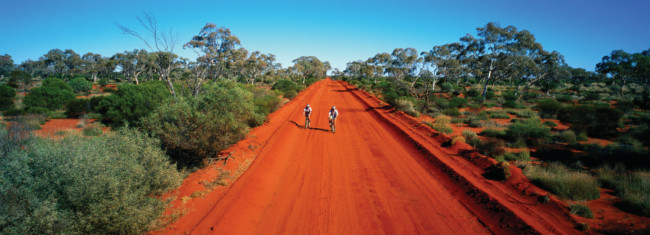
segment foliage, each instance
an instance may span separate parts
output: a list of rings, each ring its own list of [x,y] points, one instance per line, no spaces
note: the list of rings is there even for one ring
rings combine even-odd
[[[443,114],[448,115],[446,116],[457,117],[461,115],[461,114],[458,108],[447,108],[443,110]]]
[[[506,135],[506,133],[504,130],[500,130],[491,128],[487,128],[483,130],[479,133],[479,134],[483,136],[490,137],[502,137]]]
[[[553,128],[551,127],[557,127],[557,124],[555,122],[548,120],[542,123],[545,126]]]
[[[91,90],[92,88],[92,83],[86,80],[85,78],[81,77],[76,77],[71,80],[68,83],[73,90],[77,93],[87,92]]]
[[[616,129],[623,114],[620,110],[614,109],[609,107],[598,105],[576,105],[574,106],[569,106],[562,108],[558,115],[558,119],[563,122],[571,123],[571,128],[579,133],[586,132],[589,136],[600,137],[606,137],[611,136],[617,133]]]
[[[117,92],[102,99],[95,109],[103,115],[105,121],[114,126],[121,126],[127,123],[134,124],[138,124],[142,118],[150,114],[155,109],[167,100],[171,96],[164,82],[154,81],[142,83],[140,85],[126,84],[120,85]]]
[[[285,98],[289,98],[290,99],[294,98],[301,89],[300,86],[293,82],[294,81],[283,79],[279,79],[272,87],[273,90],[278,90],[283,92]]]
[[[650,179],[648,176],[649,172],[645,171],[635,171],[633,172],[627,171],[622,167],[617,167],[612,169],[607,166],[599,169],[599,181],[602,187],[613,189],[615,190],[617,196],[621,197],[621,202],[616,206],[618,206],[626,211],[645,216],[650,216]]]
[[[70,86],[62,80],[57,78],[48,78],[43,81],[43,85],[40,87],[33,88],[28,95],[24,99],[23,101],[27,108],[35,107],[39,107],[46,108],[50,110],[55,110],[60,109],[67,105],[71,101],[75,98],[74,92]]]
[[[163,146],[174,160],[184,165],[198,165],[204,158],[214,156],[232,144],[244,138],[250,126],[260,125],[265,117],[265,113],[256,113],[262,109],[254,106],[254,95],[242,86],[234,83],[212,83],[204,85],[205,94],[197,97],[180,98],[177,102],[165,102],[143,121],[143,126],[161,139]]]
[[[558,163],[552,163],[547,166],[526,165],[522,172],[535,184],[542,188],[543,188],[560,197],[572,200],[592,200],[600,197],[600,193],[598,189],[598,184],[595,178],[586,173],[578,171],[572,171]]]
[[[449,126],[450,121],[451,123],[451,118],[448,116],[442,115],[438,115],[436,118],[434,123],[432,127],[437,131],[446,134],[448,134],[453,132],[453,129],[450,127]]]
[[[557,140],[568,144],[571,145],[576,144],[577,142],[577,138],[575,132],[574,132],[571,130],[564,130],[554,136]]]
[[[489,118],[496,119],[510,119],[510,117],[506,112],[500,111],[493,111],[489,112]]]
[[[4,84],[0,86],[0,110],[6,110],[10,109],[14,107],[14,101],[16,94],[16,92],[14,88],[8,85]]]
[[[593,214],[589,207],[587,205],[578,203],[574,203],[576,204],[570,204],[569,209],[570,209],[570,213],[586,218],[590,218],[591,219],[593,218]]]
[[[508,152],[507,152],[503,155],[505,160],[508,161],[529,161],[530,159],[530,152],[528,151],[522,151],[518,153]]]
[[[462,108],[466,106],[467,102],[467,100],[463,98],[458,97],[454,97],[449,100],[449,106],[451,107],[458,108]]]
[[[503,140],[495,138],[488,138],[487,140],[479,143],[476,147],[479,152],[487,156],[491,156],[494,157],[502,155],[505,153],[505,144]]]
[[[420,115],[418,111],[416,111],[411,100],[402,98],[401,98],[396,101],[396,109],[405,113],[409,115],[414,117],[418,117]]]
[[[521,104],[515,101],[509,100],[508,100],[504,102],[502,106],[504,108],[521,108],[522,106]]]
[[[98,136],[102,134],[103,132],[101,128],[93,126],[88,126],[82,129],[83,136]]]
[[[514,123],[513,123],[506,128],[505,133],[508,138],[515,141],[520,140],[524,140],[530,144],[537,144],[546,140],[550,137],[550,128],[542,125],[538,119],[521,119]]]
[[[567,103],[573,102],[574,99],[573,99],[572,95],[568,94],[561,94],[563,95],[558,95],[556,98],[557,101]]]
[[[94,138],[68,137],[61,140],[51,140],[43,139],[25,142],[24,150],[15,145],[11,151],[5,152],[0,160],[0,215],[0,234],[93,234],[104,233],[127,234],[140,234],[152,229],[156,219],[161,216],[166,206],[165,202],[159,199],[162,194],[180,184],[181,176],[160,149],[158,141],[136,131],[124,130]],[[4,145],[10,135],[6,130],[0,130],[0,141]]]
[[[562,108],[562,104],[560,102],[550,99],[547,99],[549,98],[538,101],[536,105],[536,109],[539,110],[540,115],[544,118],[554,118]]]

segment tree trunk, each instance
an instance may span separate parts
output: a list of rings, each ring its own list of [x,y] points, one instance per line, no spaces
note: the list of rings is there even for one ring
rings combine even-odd
[[[484,102],[486,98],[486,95],[489,82],[490,81],[493,69],[493,61],[491,60],[489,69],[487,79],[486,79],[484,87],[482,96],[483,96],[482,102]]]

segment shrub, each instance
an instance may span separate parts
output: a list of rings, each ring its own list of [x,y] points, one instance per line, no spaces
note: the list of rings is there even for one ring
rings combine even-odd
[[[536,144],[540,142],[544,142],[546,140],[550,137],[550,128],[541,125],[539,119],[522,119],[508,126],[505,131],[506,136],[512,140],[516,141],[519,140],[524,140],[530,144]]]
[[[513,101],[517,100],[517,97],[514,92],[506,92],[508,93],[504,93],[502,96],[505,101]]]
[[[575,203],[577,204],[570,204],[569,209],[570,209],[570,213],[586,218],[590,218],[591,219],[593,218],[593,214],[589,207],[587,205],[583,204]]]
[[[585,94],[584,99],[590,101],[597,101],[601,99],[601,97],[599,93],[595,92],[588,92],[586,93]]]
[[[73,89],[73,91],[77,93],[86,92],[90,91],[92,88],[92,83],[86,80],[85,78],[81,77],[76,77],[74,78],[68,82],[69,86]]]
[[[295,98],[297,96],[297,92],[294,90],[290,90],[286,92],[285,92],[283,96],[284,98],[291,99]]]
[[[604,106],[598,105],[576,105],[562,108],[558,115],[558,119],[563,122],[571,123],[571,126],[573,130],[579,133],[586,133],[590,136],[599,137],[606,137],[614,135],[617,133],[616,127],[617,128],[623,113],[619,110]]]
[[[562,102],[568,103],[573,102],[573,98],[572,95],[568,94],[563,94],[556,97],[556,99],[557,101]]]
[[[454,97],[449,100],[449,105],[450,107],[461,108],[465,107],[467,103],[467,100],[463,98],[458,97]]]
[[[114,126],[121,126],[127,123],[139,125],[140,119],[149,114],[171,96],[166,86],[163,82],[155,81],[149,81],[138,85],[130,84],[124,84],[119,86],[119,90],[115,93],[102,99],[99,104],[95,109],[104,116],[105,121]]]
[[[501,137],[507,134],[506,133],[504,130],[500,130],[491,128],[486,128],[480,132],[480,135],[488,137]]]
[[[510,116],[505,112],[499,111],[501,112],[489,112],[489,118],[496,119],[510,119]]]
[[[68,104],[67,109],[65,113],[68,117],[75,118],[88,113],[91,112],[90,100],[86,99],[74,99]]]
[[[453,132],[453,130],[452,128],[448,126],[451,120],[451,118],[447,116],[443,115],[438,115],[436,118],[434,123],[432,127],[437,131],[446,134],[448,134]]]
[[[108,80],[107,78],[103,78],[99,80],[98,83],[102,88],[106,87],[107,84],[108,86]]]
[[[523,106],[515,101],[508,100],[504,102],[502,106],[504,108],[520,108]]]
[[[0,86],[0,110],[7,110],[13,108],[14,104],[14,100],[16,95],[16,92],[14,88],[8,85],[4,84]]]
[[[445,99],[435,98],[434,97],[434,102],[437,108],[442,109],[446,109],[450,107],[449,101]]]
[[[546,121],[542,123],[545,126],[549,127],[553,128],[551,127],[555,127],[558,125],[554,122],[549,120]]]
[[[66,137],[61,140],[51,140],[43,139],[25,142],[23,150],[15,144],[14,149],[0,158],[0,206],[0,234],[139,234],[149,231],[166,208],[166,203],[159,198],[167,191],[180,185],[182,177],[160,149],[158,141],[136,131],[121,130],[96,138]],[[8,133],[4,130],[0,130],[0,139],[6,143]]]
[[[471,115],[473,116],[469,116],[466,120],[465,118],[465,123],[470,127],[480,127],[482,124],[481,120],[475,115]]]
[[[586,173],[578,171],[571,171],[564,166],[558,163],[552,163],[545,167],[532,165],[527,166],[523,169],[523,173],[536,185],[562,198],[573,200],[592,200],[600,197],[600,193],[598,189],[598,184],[595,178]]]
[[[449,83],[443,83],[439,86],[441,90],[441,91],[446,93],[449,92],[453,91],[453,85]]]
[[[472,88],[470,89],[465,92],[465,96],[468,97],[472,98],[473,97],[477,97],[481,95],[481,93],[478,89],[474,88]]]
[[[205,85],[206,92],[203,96],[182,98],[175,102],[165,102],[149,116],[143,120],[143,126],[160,138],[164,147],[175,161],[185,165],[192,166],[200,164],[203,159],[207,157],[215,156],[222,150],[244,138],[250,126],[259,125],[259,120],[264,120],[264,115],[257,114],[257,110],[253,102],[253,94],[240,85],[233,82],[210,84]]]
[[[490,138],[486,141],[482,142],[477,146],[477,150],[482,154],[486,155],[487,156],[493,156],[491,157],[502,155],[505,153],[505,144],[503,140],[495,138]]]
[[[287,97],[286,93],[294,93],[296,94],[301,90],[299,85],[290,80],[285,79],[281,79],[277,81],[276,82],[272,87],[273,90],[278,90],[282,91],[285,95],[285,99],[286,98],[292,99],[295,95],[291,98]]]
[[[409,115],[414,117],[418,117],[420,115],[418,111],[416,111],[411,100],[403,98],[399,98],[396,102],[396,109],[405,113]]]
[[[550,99],[547,99],[549,98],[538,101],[536,105],[536,109],[538,109],[541,116],[545,118],[554,118],[562,108],[562,104],[561,103],[554,100]]]
[[[650,216],[650,177],[648,177],[649,172],[645,171],[628,172],[624,168],[618,167],[620,169],[613,170],[608,167],[599,169],[599,181],[602,187],[615,190],[617,196],[621,197],[621,202],[615,205],[626,211],[644,216]]]
[[[4,112],[3,111],[3,116],[16,116],[23,115],[25,112],[25,110],[21,109],[17,109],[13,108],[8,110]]]
[[[76,97],[72,89],[68,84],[57,78],[47,78],[43,83],[42,87],[38,87],[31,89],[30,93],[25,97],[23,101],[27,108],[35,107],[39,107],[46,108],[50,110],[55,110],[60,109],[65,106]]]
[[[508,152],[503,155],[505,160],[510,161],[529,161],[530,159],[530,152],[528,151],[522,151],[518,153]]]
[[[443,114],[448,115],[446,116],[457,117],[461,115],[461,114],[458,108],[448,108],[443,110]]]
[[[572,145],[577,143],[577,139],[575,134],[573,131],[569,130],[564,130],[557,134],[556,137],[559,141]]]
[[[83,128],[82,132],[84,136],[98,136],[103,134],[103,132],[101,128],[96,127],[92,126],[88,126],[88,127]]]
[[[257,126],[263,124],[264,120],[265,120],[267,115],[273,112],[278,109],[281,105],[282,99],[277,96],[270,90],[263,88],[258,88],[254,86],[247,86],[247,89],[252,92],[253,96],[252,102],[255,107],[256,113],[258,113],[256,122],[258,122],[253,126]]]

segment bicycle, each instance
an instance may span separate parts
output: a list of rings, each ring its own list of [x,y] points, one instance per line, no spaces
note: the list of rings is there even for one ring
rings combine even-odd
[[[329,121],[329,123],[332,133],[335,133],[336,130],[335,125],[335,119],[330,118]]]
[[[306,117],[305,122],[305,128],[308,129],[309,129],[310,123],[310,118],[307,114],[305,117]]]

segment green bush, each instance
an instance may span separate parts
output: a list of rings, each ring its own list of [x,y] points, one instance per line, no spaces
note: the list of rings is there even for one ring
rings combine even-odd
[[[292,99],[296,97],[298,93],[294,90],[290,90],[286,92],[283,95],[283,97],[288,99]]]
[[[10,109],[14,107],[14,101],[16,94],[16,92],[14,88],[8,85],[4,84],[0,86],[0,110],[6,110]]]
[[[486,128],[480,132],[480,135],[488,137],[502,137],[507,134],[506,133],[504,130],[501,130],[490,128]]]
[[[458,108],[448,108],[443,110],[443,114],[448,115],[446,116],[457,117],[461,115],[461,114]]]
[[[0,161],[0,233],[8,234],[141,234],[151,230],[167,206],[160,198],[165,192],[180,185],[182,177],[160,149],[158,141],[136,131],[126,130],[119,130],[113,133],[94,138],[66,137],[61,140],[49,140],[45,139],[23,142],[24,150],[15,145],[13,151],[5,152]],[[4,130],[0,130],[0,142],[7,143],[9,134]]]
[[[648,177],[650,172],[644,171],[638,171],[630,172],[620,167],[615,171],[606,167],[599,169],[599,181],[602,187],[615,190],[617,196],[621,197],[621,202],[616,205],[626,211],[644,216],[650,216],[650,177]]]
[[[281,79],[277,81],[276,82],[272,87],[273,90],[279,90],[283,92],[285,94],[288,92],[292,91],[296,93],[300,91],[301,90],[299,85],[290,80],[285,79]],[[287,98],[289,97],[284,97]]]
[[[181,98],[175,102],[165,102],[149,116],[143,120],[143,126],[160,138],[164,147],[175,161],[185,165],[192,166],[200,164],[204,158],[216,156],[222,150],[244,138],[249,127],[261,124],[259,120],[264,120],[265,116],[256,112],[256,108],[253,102],[253,94],[241,85],[233,82],[205,84],[205,94],[198,97]]]
[[[267,115],[273,112],[278,109],[281,105],[282,99],[275,95],[273,91],[263,88],[259,88],[254,86],[249,86],[246,87],[253,95],[252,103],[254,104],[257,115],[257,119],[255,124],[252,126],[257,126],[262,124],[265,120]]]
[[[577,204],[570,204],[569,209],[570,209],[570,213],[586,218],[590,218],[591,219],[593,218],[593,214],[589,207],[588,206],[584,204],[580,204],[576,203]]]
[[[524,106],[520,104],[515,101],[508,100],[504,102],[502,106],[504,108],[520,108]]]
[[[454,97],[449,100],[449,106],[451,107],[458,108],[462,108],[466,106],[467,102],[467,100],[463,98],[458,97]]]
[[[505,154],[505,144],[503,140],[495,138],[490,138],[486,141],[481,142],[477,147],[477,150],[482,154],[494,157]]]
[[[550,99],[547,99],[549,98],[538,101],[536,105],[536,109],[539,110],[540,115],[545,118],[554,118],[562,108],[562,104],[561,103],[554,100]]]
[[[517,97],[514,92],[506,92],[505,94],[504,92],[502,96],[505,101],[516,101],[517,99]]]
[[[523,169],[523,173],[536,185],[562,198],[573,200],[592,200],[600,197],[600,193],[598,189],[598,184],[595,178],[586,173],[578,171],[572,171],[558,163],[552,163],[545,167],[533,165],[528,165]]]
[[[563,122],[570,123],[573,130],[578,133],[586,133],[590,136],[597,137],[608,137],[617,134],[617,128],[623,114],[620,110],[615,109],[602,105],[573,105],[562,108],[558,115],[558,119]]]
[[[569,130],[566,130],[562,131],[556,135],[557,140],[572,145],[577,143],[577,140],[576,135],[573,131]]]
[[[496,119],[510,119],[510,117],[506,112],[500,111],[493,111],[489,112],[489,118]]]
[[[549,120],[546,121],[542,123],[545,126],[549,127],[553,128],[551,127],[555,127],[558,125],[554,122]]]
[[[445,99],[435,98],[433,100],[436,107],[440,109],[446,109],[450,107],[449,101]]]
[[[65,113],[68,117],[72,118],[76,118],[80,116],[91,112],[92,110],[90,105],[90,101],[89,99],[85,99],[81,98],[83,99],[75,99],[70,102],[67,106],[66,112]]]
[[[74,92],[78,93],[87,92],[91,90],[92,88],[92,83],[86,80],[85,78],[81,77],[76,77],[74,78],[68,82],[69,86],[73,89]]]
[[[521,140],[525,140],[529,144],[538,144],[545,141],[549,139],[550,135],[550,128],[543,126],[538,119],[520,119],[520,120],[508,126],[505,131],[505,135],[509,138],[514,141]]]
[[[3,116],[19,116],[25,114],[25,110],[21,109],[17,109],[13,108],[8,110],[4,112],[3,111]]]
[[[99,136],[103,134],[103,132],[101,128],[96,127],[92,126],[89,126],[82,129],[82,132],[84,136]]]
[[[572,95],[568,94],[561,94],[563,95],[558,95],[556,98],[556,100],[560,102],[569,103],[573,102],[574,99],[573,99]]]
[[[530,159],[530,152],[528,151],[522,151],[518,153],[508,152],[503,155],[505,160],[510,161],[529,161]]]
[[[448,92],[452,92],[453,90],[453,85],[449,83],[443,83],[439,85],[441,92],[447,93]]]
[[[167,99],[171,97],[166,85],[162,82],[156,81],[149,81],[138,85],[130,84],[124,84],[119,86],[119,90],[115,93],[100,100],[98,106],[94,109],[102,114],[105,121],[114,126],[121,126],[127,123],[132,124],[138,124],[142,118],[148,115],[163,103],[167,103]]]
[[[472,88],[470,89],[465,92],[465,96],[470,98],[477,97],[481,95],[481,91],[479,91],[479,90],[475,88]]]
[[[414,117],[418,117],[420,115],[418,111],[416,111],[411,100],[403,98],[399,98],[396,102],[396,109],[405,113],[409,115]]]
[[[31,89],[30,93],[24,98],[23,102],[27,108],[38,107],[46,108],[50,110],[55,110],[60,109],[67,105],[71,101],[76,97],[71,87],[66,83],[60,79],[56,78],[47,78],[43,83],[42,87],[38,87]]]
[[[102,87],[106,87],[107,84],[108,86],[108,80],[107,78],[103,78],[99,80],[98,83],[100,86],[100,87],[104,88]]]

